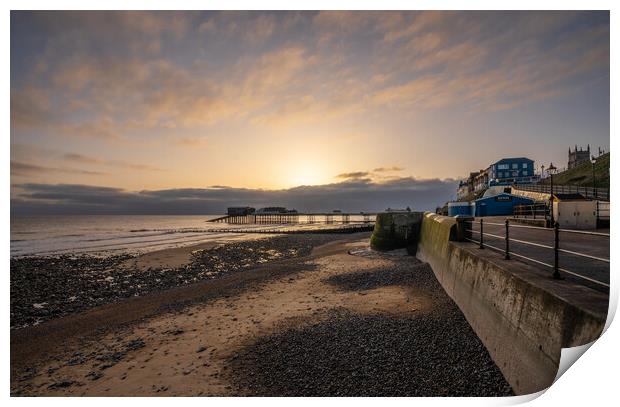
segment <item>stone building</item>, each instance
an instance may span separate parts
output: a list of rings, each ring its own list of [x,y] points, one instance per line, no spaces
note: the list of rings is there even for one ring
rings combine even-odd
[[[578,149],[576,144],[574,151],[571,151],[570,146],[568,153],[568,169],[574,168],[585,162],[590,162],[590,147],[588,143],[587,149],[583,150],[581,147]]]

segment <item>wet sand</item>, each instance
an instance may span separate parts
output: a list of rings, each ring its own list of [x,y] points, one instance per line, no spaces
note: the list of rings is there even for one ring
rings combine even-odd
[[[33,327],[14,331],[11,338],[11,393],[17,395],[378,395],[509,395],[511,390],[458,309],[445,294],[426,265],[410,257],[377,255],[353,256],[347,252],[368,246],[368,237],[350,236],[314,249],[310,256],[284,260],[202,282],[109,305]],[[405,346],[412,336],[415,349]],[[358,335],[352,335],[352,326],[361,329]],[[274,381],[269,379],[283,373],[287,376]],[[324,377],[335,377],[327,386]],[[325,330],[337,336],[325,337]],[[382,335],[391,332],[388,342]],[[284,365],[292,371],[282,373]],[[405,366],[398,360],[411,362]],[[384,372],[380,376],[368,372]],[[304,339],[299,343],[300,330]]]
[[[145,271],[150,268],[175,268],[180,267],[191,262],[192,258],[192,254],[202,250],[206,250],[211,249],[221,244],[217,242],[208,242],[195,245],[172,248],[155,251],[146,253],[126,261],[123,266],[130,268],[135,268],[141,271]]]

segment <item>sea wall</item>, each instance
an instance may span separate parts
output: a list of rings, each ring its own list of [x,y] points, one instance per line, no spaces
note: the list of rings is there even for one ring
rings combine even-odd
[[[449,296],[455,301],[505,377],[517,394],[527,394],[539,391],[551,385],[557,373],[562,348],[585,344],[598,338],[605,324],[605,316],[579,304],[565,300],[563,296],[544,287],[554,281],[542,276],[540,272],[521,262],[513,261],[509,265],[503,264],[488,250],[481,250],[471,243],[456,242],[456,222],[454,218],[426,213],[422,221],[417,252],[417,257],[429,263],[439,281]],[[580,287],[570,287],[570,298],[585,297],[591,293]],[[603,297],[594,292],[593,296],[599,300]]]
[[[423,212],[385,212],[377,215],[372,236],[371,237],[370,244],[373,249],[381,251],[402,248],[406,248],[411,255],[415,255],[417,247],[417,241],[421,224],[424,214]]]

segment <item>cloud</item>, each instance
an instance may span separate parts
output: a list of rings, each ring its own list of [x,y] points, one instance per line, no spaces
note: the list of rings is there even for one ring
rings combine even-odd
[[[105,173],[97,171],[92,171],[80,169],[61,167],[51,167],[15,161],[11,160],[11,176],[20,177],[36,175],[42,175],[50,173],[80,174],[85,175],[105,175]]]
[[[338,174],[336,177],[342,179],[354,179],[365,178],[369,176],[370,174],[369,172],[359,171],[357,172],[351,172]]]
[[[457,181],[451,180],[428,179],[424,180],[407,177],[379,183],[364,179],[352,179],[337,183],[314,186],[305,186],[281,190],[270,190],[224,187],[173,189],[132,192],[117,188],[82,185],[26,183],[12,185],[11,210],[12,214],[45,214],[49,213],[98,214],[211,214],[224,213],[228,206],[248,205],[258,207],[276,205],[282,205],[302,211],[330,211],[337,208],[346,211],[381,211],[388,207],[402,207],[409,206],[418,210],[432,210],[453,196]]]
[[[64,155],[63,153],[63,158],[68,161],[71,161],[80,163],[95,164],[99,164],[103,163],[103,160],[77,153],[65,153]]]
[[[373,169],[373,172],[397,172],[404,171],[404,169],[403,167],[393,166],[391,167],[381,167]]]
[[[15,18],[19,19],[23,18],[32,21],[38,27],[44,28],[50,39],[47,43],[46,53],[51,54],[59,51],[64,47],[81,50],[95,47],[110,50],[111,45],[124,47],[128,50],[139,53],[147,50],[142,46],[155,38],[168,35],[180,41],[186,35],[191,23],[191,13],[175,12],[149,11],[37,11],[15,13]]]
[[[58,64],[52,76],[51,83],[54,87],[48,90],[84,112],[89,112],[95,118],[88,121],[76,123],[68,119],[74,112],[55,110],[55,116],[62,119],[55,130],[62,134],[111,140],[122,138],[132,129],[191,128],[206,125],[214,125],[226,120],[247,116],[267,106],[271,106],[289,87],[302,80],[301,72],[312,67],[303,47],[291,45],[258,55],[243,57],[227,71],[213,72],[204,72],[202,65],[185,67],[163,59],[124,59],[102,56],[78,56]],[[19,109],[15,115],[26,109]]]
[[[382,108],[405,114],[413,110],[464,106],[473,111],[506,110],[533,101],[564,96],[609,73],[609,20],[601,17],[588,21],[590,14],[569,12],[384,12],[330,11],[317,13],[269,13],[217,12],[201,19],[199,14],[168,12],[61,12],[13,13],[15,26],[35,26],[47,45],[42,60],[33,58],[31,66],[39,81],[27,81],[23,87],[11,85],[11,128],[36,127],[59,135],[115,141],[126,139],[135,130],[194,128],[247,121],[249,125],[287,126],[300,125],[375,112]],[[233,49],[225,62],[187,40],[194,35],[209,41],[222,41]],[[163,58],[160,47],[187,50],[184,58]],[[588,22],[575,29],[567,29],[580,18]],[[273,37],[295,35],[295,39],[276,41]],[[328,49],[319,44],[329,36]],[[257,48],[256,41],[269,44]]]
[[[201,147],[206,146],[208,142],[207,138],[203,137],[183,137],[185,138],[181,138],[174,141],[175,144],[184,147],[191,147],[189,148]]]
[[[460,126],[464,117],[459,113],[482,113],[490,131],[498,130],[496,111],[514,109],[541,100],[558,102],[548,110],[561,110],[565,101],[582,104],[591,97],[598,105],[609,96],[599,86],[609,80],[609,12],[345,12],[295,13],[265,12],[11,12],[11,49],[17,50],[11,58],[11,140],[29,140],[43,147],[76,142],[71,149],[83,155],[49,163],[21,157],[15,161],[58,169],[70,166],[108,170],[112,167],[147,171],[159,169],[145,164],[89,156],[111,150],[107,144],[127,152],[140,147],[140,157],[160,158],[160,149],[175,146],[195,148],[206,144],[204,139],[187,135],[212,134],[214,146],[241,141],[246,146],[258,141],[268,143],[285,134],[299,145],[317,143],[316,138],[327,137],[340,141],[343,133],[356,132],[368,134],[367,140],[357,146],[363,154],[381,142],[394,142],[397,137],[420,140],[448,131],[442,128]],[[390,180],[401,174],[365,169],[369,174],[356,179]],[[174,172],[180,174],[189,168],[183,162]],[[441,115],[454,119],[430,122]],[[471,125],[463,124],[463,131],[472,133]],[[543,128],[561,125],[549,121]]]
[[[393,42],[402,38],[410,37],[415,34],[433,27],[435,27],[451,19],[455,15],[451,12],[431,11],[423,11],[418,13],[413,14],[413,18],[400,20],[400,24],[394,24],[386,30],[383,37],[386,42]]]
[[[47,90],[30,86],[21,89],[11,91],[11,105],[10,109],[11,125],[12,128],[27,128],[47,125],[52,118],[51,105],[49,98],[49,93]]]
[[[358,171],[342,173],[335,176],[337,178],[345,182],[360,181],[365,181],[372,182],[384,185],[388,185],[390,183],[397,182],[404,179],[414,179],[412,178],[405,178],[397,176],[393,173],[404,171],[404,168],[396,166],[389,167],[379,167],[369,171]]]
[[[204,35],[209,35],[208,39],[219,38],[229,41],[241,42],[253,46],[259,45],[267,40],[278,31],[283,31],[289,28],[295,15],[289,15],[290,13],[283,12],[275,13],[256,12],[252,13],[244,12],[220,12],[201,22],[198,26],[198,33]]]
[[[198,28],[198,32],[202,34],[212,32],[216,30],[216,23],[214,19],[208,19],[200,24]]]
[[[112,167],[119,167],[134,170],[157,171],[165,171],[160,167],[120,160],[108,160],[85,155],[76,153],[66,153],[61,156],[66,161],[76,162],[78,163],[89,164],[104,165]]]
[[[115,159],[106,159],[89,155],[73,152],[63,152],[58,150],[25,144],[17,144],[11,145],[11,155],[13,159],[11,162],[11,174],[15,176],[40,175],[51,172],[56,173],[95,175],[103,175],[108,173],[96,170],[90,168],[104,166],[108,169],[124,169],[144,171],[167,171],[160,167],[134,162]],[[82,166],[83,168],[64,167],[65,164]],[[27,164],[34,161],[39,164]],[[41,164],[43,161],[45,165]]]

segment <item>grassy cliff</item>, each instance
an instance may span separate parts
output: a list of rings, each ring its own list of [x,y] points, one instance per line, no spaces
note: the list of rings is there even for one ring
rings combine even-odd
[[[593,178],[592,163],[588,162],[579,166],[554,175],[554,184],[559,185],[571,185],[593,187],[594,185]],[[609,188],[610,182],[610,153],[607,153],[597,158],[594,171],[596,182],[596,187],[605,188]],[[550,178],[547,178],[540,183],[547,184],[550,182]]]

